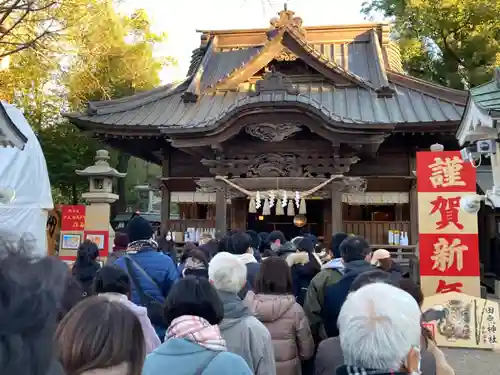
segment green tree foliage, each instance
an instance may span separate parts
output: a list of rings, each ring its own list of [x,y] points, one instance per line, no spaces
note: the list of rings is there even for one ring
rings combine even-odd
[[[153,43],[164,41],[165,36],[152,33],[147,15],[141,10],[129,17],[117,14],[111,0],[63,0],[64,4],[72,4],[72,6],[58,8],[58,25],[65,25],[64,33],[54,33],[44,39],[44,45],[34,45],[11,54],[10,68],[0,74],[0,98],[13,102],[24,110],[25,115],[37,134],[45,154],[54,195],[58,203],[78,203],[81,193],[88,188],[88,181],[76,175],[74,169],[82,169],[93,163],[96,149],[106,147],[73,126],[60,116],[60,111],[83,110],[88,100],[103,100],[123,97],[142,90],[148,90],[159,84],[159,71],[171,60],[153,57]],[[118,169],[127,172],[129,156],[112,150],[112,155]],[[130,184],[124,182],[118,187],[123,198],[122,204],[124,208]],[[21,21],[16,27],[21,30],[24,25]],[[136,180],[132,173],[127,179]],[[0,49],[4,45],[0,37]]]
[[[152,89],[160,83],[159,72],[169,60],[159,59],[153,56],[153,44],[165,41],[165,35],[153,33],[146,13],[140,9],[129,17],[122,17],[116,13],[111,3],[107,1],[97,1],[90,5],[88,11],[96,14],[91,23],[84,25],[72,35],[74,45],[78,47],[64,76],[64,81],[68,91],[68,99],[72,109],[81,110],[89,100],[102,100],[113,99],[131,95],[139,91]],[[117,203],[116,211],[125,211],[127,207],[127,196],[135,194],[126,187],[130,185],[127,181],[135,180],[135,176],[128,173],[127,179],[118,181],[117,188],[120,199]],[[116,168],[121,172],[127,172],[130,159],[130,155],[120,152],[117,156],[118,163]]]
[[[369,0],[364,3],[363,12],[367,15],[380,12],[386,17],[394,20],[394,37],[399,41],[404,67],[409,74],[456,88],[475,86],[491,79],[494,67],[500,65],[500,2],[489,0]]]
[[[35,50],[41,53],[50,50],[54,41],[59,39],[67,28],[75,26],[77,21],[82,22],[85,15],[85,4],[78,0],[0,0],[0,58],[7,56],[29,49]]]

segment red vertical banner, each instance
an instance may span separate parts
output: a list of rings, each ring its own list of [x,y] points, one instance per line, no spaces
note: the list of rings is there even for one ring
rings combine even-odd
[[[480,298],[480,277],[477,215],[465,212],[460,207],[460,200],[464,196],[476,193],[476,171],[472,164],[463,160],[459,151],[448,151],[436,152],[417,152],[417,180],[418,202],[420,271],[422,289],[425,296],[441,293],[460,292]]]
[[[83,231],[85,227],[85,221],[86,205],[62,205],[61,208],[61,231]]]

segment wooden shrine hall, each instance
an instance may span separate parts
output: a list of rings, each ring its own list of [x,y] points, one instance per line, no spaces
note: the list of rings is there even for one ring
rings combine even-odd
[[[115,148],[162,166],[162,222],[164,229],[184,231],[188,227],[227,229],[281,230],[289,236],[298,235],[299,229],[293,223],[294,214],[304,214],[308,231],[329,240],[332,233],[343,231],[366,236],[372,243],[387,243],[387,230],[394,229],[409,232],[410,243],[417,243],[417,223],[415,177],[415,151],[428,149],[434,143],[443,144],[446,149],[457,149],[456,135],[467,97],[467,92],[447,88],[409,76],[403,71],[398,47],[390,39],[389,25],[372,23],[346,26],[304,27],[301,19],[285,8],[267,29],[201,31],[201,45],[194,52],[186,80],[120,99],[89,103],[86,112],[66,114],[72,123]],[[181,219],[170,221],[170,207],[181,194],[193,195],[193,203],[177,202],[182,205],[198,205],[193,209],[181,210]],[[209,198],[197,203],[195,197],[203,194]]]

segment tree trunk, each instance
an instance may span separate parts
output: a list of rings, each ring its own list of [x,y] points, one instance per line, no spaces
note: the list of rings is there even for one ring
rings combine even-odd
[[[78,199],[77,188],[76,184],[72,184],[71,187],[71,200],[73,205],[77,205],[78,203]]]
[[[126,182],[126,178],[121,178],[117,180],[117,193],[119,196],[119,198],[115,205],[116,214],[126,212],[127,208],[127,199]],[[120,152],[118,158],[117,170],[122,173],[126,173],[128,169],[129,159],[130,161],[130,155]]]

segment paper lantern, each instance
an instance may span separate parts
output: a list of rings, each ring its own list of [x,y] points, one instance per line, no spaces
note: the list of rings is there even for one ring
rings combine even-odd
[[[294,216],[293,222],[295,226],[301,228],[305,226],[307,222],[307,219],[305,215],[299,214]]]

